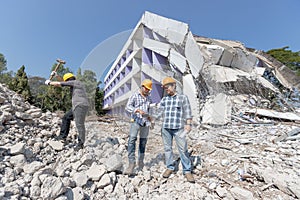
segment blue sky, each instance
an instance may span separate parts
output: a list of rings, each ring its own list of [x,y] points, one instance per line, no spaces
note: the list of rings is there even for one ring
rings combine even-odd
[[[0,52],[6,57],[8,70],[15,72],[24,64],[27,75],[34,76],[49,77],[51,67],[58,57],[66,61],[66,65],[76,73],[79,67],[93,70],[99,78],[105,69],[117,55],[132,30],[140,19],[144,12],[148,11],[189,24],[192,34],[219,39],[237,40],[243,43],[248,47],[266,51],[271,49],[289,46],[291,51],[300,51],[300,28],[299,24],[300,16],[300,0],[294,0],[179,0],[154,0],[150,1],[136,0],[25,0],[2,0],[0,15],[1,20],[0,41]]]

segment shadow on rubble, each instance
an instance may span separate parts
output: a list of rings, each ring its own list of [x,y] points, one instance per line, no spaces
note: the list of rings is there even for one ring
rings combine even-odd
[[[150,168],[154,166],[158,166],[159,164],[159,162],[163,162],[165,167],[165,158],[164,154],[163,154],[160,153],[155,156],[157,157],[152,158],[150,161],[145,163],[145,167],[146,166]],[[177,158],[172,162],[174,162],[174,166],[175,166],[174,172],[177,172],[179,169],[180,158],[178,154],[173,154],[174,158]]]
[[[3,161],[5,156],[9,154],[9,150],[4,148],[1,148],[0,146],[0,162]]]
[[[150,161],[145,163],[145,167],[146,166],[150,168],[154,166],[157,166],[159,162],[164,161],[165,159],[164,154],[158,153],[160,154],[155,155],[157,156],[153,158],[152,157]]]
[[[75,196],[73,191],[71,190],[73,189],[67,188],[67,191],[64,193],[67,197],[67,199],[72,199],[72,200],[76,198],[73,196]],[[87,194],[83,194],[83,198],[81,199],[86,200],[90,200],[91,199]]]
[[[165,161],[165,157],[164,154],[157,154],[155,158],[153,158],[148,162],[144,163],[146,164],[144,165],[150,168],[159,164],[159,162],[163,162]],[[199,154],[195,155],[192,155],[192,152],[189,152],[192,168],[192,170],[196,168],[197,166],[201,166],[202,164],[202,160],[200,155]],[[177,172],[179,170],[180,158],[179,154],[173,154],[174,158],[175,158],[173,162],[175,167],[174,173],[175,172]]]

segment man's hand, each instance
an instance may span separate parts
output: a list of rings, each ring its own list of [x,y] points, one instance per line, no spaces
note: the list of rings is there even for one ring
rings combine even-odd
[[[137,108],[136,113],[141,113],[139,114],[144,115],[146,113],[142,110],[138,109]]]
[[[186,124],[184,128],[187,132],[190,132],[192,128],[192,125],[190,124]]]
[[[50,80],[46,80],[45,83],[46,85],[50,85],[51,80],[50,82]]]
[[[51,74],[52,78],[53,77],[57,75],[57,72],[56,71],[52,71]]]

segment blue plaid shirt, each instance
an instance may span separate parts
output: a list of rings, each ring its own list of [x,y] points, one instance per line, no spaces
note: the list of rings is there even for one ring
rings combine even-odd
[[[164,96],[160,102],[158,117],[162,115],[163,115],[164,119],[163,120],[163,128],[172,129],[179,129],[184,128],[187,119],[192,119],[192,116],[190,103],[187,96],[183,94],[176,94],[172,96]]]
[[[139,124],[142,126],[149,125],[150,123],[148,119],[149,118],[143,117],[140,113],[136,113],[134,112],[138,109],[142,110],[147,113],[149,113],[150,103],[151,105],[152,101],[150,95],[146,97],[143,97],[140,92],[136,92],[130,97],[128,101],[125,109],[130,113],[131,113],[131,117]]]

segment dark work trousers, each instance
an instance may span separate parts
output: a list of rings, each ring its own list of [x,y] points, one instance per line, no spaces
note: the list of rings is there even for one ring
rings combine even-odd
[[[88,110],[88,106],[82,105],[77,105],[73,112],[74,114],[75,122],[78,133],[78,141],[80,144],[84,144],[85,142],[85,131],[86,133],[85,124],[85,120]]]
[[[74,117],[72,109],[68,111],[67,111],[63,117],[62,120],[61,128],[60,133],[60,137],[64,138],[68,138],[67,137],[69,133],[71,121],[75,118]]]

